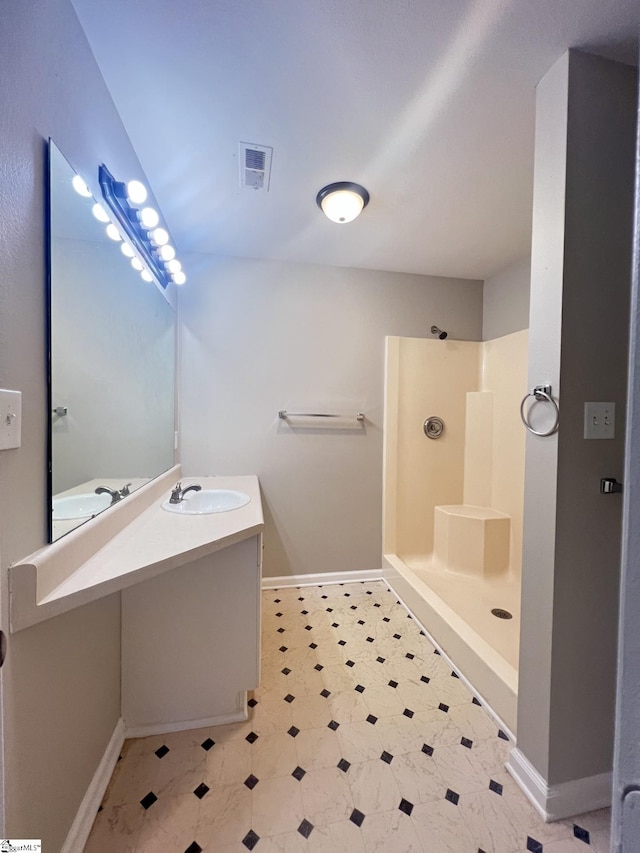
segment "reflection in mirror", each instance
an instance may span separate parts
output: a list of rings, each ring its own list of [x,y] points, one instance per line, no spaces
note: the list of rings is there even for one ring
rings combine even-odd
[[[122,256],[119,245],[106,237],[105,226],[92,215],[93,197],[80,195],[82,181],[73,186],[75,173],[52,140],[49,146],[50,177],[50,413],[51,439],[50,478],[51,542],[115,503],[174,464],[174,408],[175,314],[166,297],[154,283],[144,281]]]

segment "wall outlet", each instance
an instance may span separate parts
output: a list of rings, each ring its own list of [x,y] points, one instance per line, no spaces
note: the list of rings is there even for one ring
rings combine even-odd
[[[586,402],[584,409],[584,439],[613,439],[615,436],[615,403],[611,402]]]
[[[22,395],[19,391],[0,389],[0,450],[19,448],[21,444]]]

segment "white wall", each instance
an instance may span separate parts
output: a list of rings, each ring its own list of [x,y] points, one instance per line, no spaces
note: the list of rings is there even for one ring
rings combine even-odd
[[[518,705],[518,748],[551,786],[611,771],[620,549],[621,498],[617,495],[600,495],[599,480],[605,475],[622,479],[633,188],[633,165],[637,76],[633,69],[573,51],[559,60],[538,85],[537,96],[529,367],[529,386],[549,381],[560,402],[560,433],[544,439],[527,434],[520,674]],[[613,401],[616,405],[616,439],[590,442],[583,439],[583,414],[585,401]]]
[[[181,374],[181,441],[183,466],[187,475],[256,473],[261,481],[266,520],[264,575],[269,576],[380,568],[381,553],[384,342],[385,335],[429,337],[432,323],[446,329],[453,339],[481,339],[482,283],[395,273],[199,256],[189,259],[190,281],[180,293]],[[366,412],[366,427],[337,429],[333,426],[293,427],[277,418],[278,410]]]
[[[531,266],[531,258],[527,257],[512,264],[484,281],[483,290],[483,340],[488,341],[529,327],[529,313]]]
[[[0,283],[0,386],[23,391],[22,448],[0,452],[0,539],[2,626],[7,631],[7,566],[45,544],[46,527],[47,409],[45,341],[45,157],[47,137],[52,136],[71,162],[96,188],[98,163],[106,162],[116,175],[143,174],[83,34],[69,0],[3,0],[0,33],[0,129],[0,243],[3,267]],[[119,715],[120,596],[112,596],[9,637],[7,661],[2,671],[3,690],[6,821],[4,837],[43,838],[43,850],[59,851],[86,788],[111,737]]]

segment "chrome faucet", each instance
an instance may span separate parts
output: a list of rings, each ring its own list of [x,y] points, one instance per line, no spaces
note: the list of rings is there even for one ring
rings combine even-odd
[[[120,489],[119,493],[121,497],[125,497],[130,495],[130,489],[129,487],[133,484],[130,482],[126,484]]]
[[[189,491],[200,491],[202,487],[199,485],[194,484],[182,489],[182,485],[180,480],[172,490],[169,503],[173,504],[177,504],[181,502]]]
[[[117,502],[122,498],[122,494],[117,490],[111,489],[107,487],[101,486],[95,489],[95,494],[109,494],[111,497],[111,506]]]

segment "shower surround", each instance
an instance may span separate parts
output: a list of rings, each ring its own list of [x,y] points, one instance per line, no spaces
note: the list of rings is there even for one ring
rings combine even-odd
[[[519,419],[519,405],[527,385],[528,331],[524,330],[494,340],[478,342],[391,337],[387,339],[384,484],[384,575],[512,732],[516,725],[524,476],[525,431]],[[444,420],[444,433],[434,440],[427,437],[422,425],[429,416]],[[502,611],[503,618],[497,618],[492,610]]]

